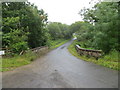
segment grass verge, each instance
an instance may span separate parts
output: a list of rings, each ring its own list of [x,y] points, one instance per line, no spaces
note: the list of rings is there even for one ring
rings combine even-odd
[[[9,71],[21,66],[29,64],[33,61],[35,60],[47,52],[48,50],[45,51],[36,53],[35,53],[31,51],[29,51],[26,53],[20,56],[21,55],[17,55],[13,57],[6,57],[2,58],[1,62],[2,60],[2,69],[0,71],[4,72],[5,71]]]
[[[35,60],[44,54],[50,50],[48,50],[45,51],[36,53],[31,52],[33,51],[28,51],[28,52],[20,56],[21,55],[16,55],[16,56],[9,58],[11,57],[5,57],[1,59],[3,60],[0,60],[0,63],[2,63],[2,69],[1,67],[0,71],[4,72],[5,71],[9,71],[21,66],[29,64],[33,61]],[[58,47],[67,42],[69,40],[60,39],[59,40],[53,41],[51,41],[50,51],[52,49],[53,49]]]
[[[53,49],[58,47],[64,44],[70,40],[60,39],[59,39],[57,40],[51,41],[50,49]]]
[[[75,48],[75,46],[77,42],[78,41],[74,41],[68,48],[69,52],[73,55],[80,59],[84,60],[85,61],[92,62],[96,64],[110,68],[116,70],[120,70],[119,65],[118,67],[119,63],[118,65],[119,62],[118,57],[118,52],[113,52],[115,53],[112,52],[107,55],[106,55],[102,57],[97,60],[95,58],[91,57],[89,58],[85,56],[80,56],[77,52]]]

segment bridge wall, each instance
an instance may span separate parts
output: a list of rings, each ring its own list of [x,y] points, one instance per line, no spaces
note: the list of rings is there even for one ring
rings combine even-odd
[[[94,50],[82,48],[78,45],[75,45],[75,47],[79,55],[84,55],[88,57],[95,57],[97,59],[102,56],[102,51],[100,50]]]

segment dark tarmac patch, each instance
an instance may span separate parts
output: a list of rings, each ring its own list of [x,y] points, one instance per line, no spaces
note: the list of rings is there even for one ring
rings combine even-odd
[[[62,49],[66,46],[64,46],[59,49]]]
[[[52,87],[54,88],[58,87],[61,88],[59,87],[64,88],[62,87],[69,88],[74,88],[64,79],[64,75],[63,77],[60,73],[57,72],[55,72],[51,74],[50,77],[50,82]]]

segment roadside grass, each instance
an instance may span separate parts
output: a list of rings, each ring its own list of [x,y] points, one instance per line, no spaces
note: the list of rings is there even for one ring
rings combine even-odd
[[[114,70],[120,70],[119,65],[120,64],[118,64],[120,60],[117,59],[119,59],[118,56],[119,53],[116,51],[112,51],[107,55],[102,56],[102,57],[97,60],[93,57],[87,58],[89,57],[84,56],[80,56],[77,52],[75,48],[76,42],[77,44],[77,41],[73,41],[73,42],[68,48],[69,52],[73,55],[80,59],[84,60],[85,61],[91,62],[99,65],[104,66],[108,68],[110,68]]]
[[[18,67],[29,64],[33,61],[40,57],[49,51],[60,46],[68,41],[69,40],[60,39],[59,40],[53,41],[51,43],[50,49],[48,50],[36,53],[35,53],[31,51],[29,51],[22,55],[17,55],[13,57],[5,57],[1,59],[3,60],[0,60],[0,63],[2,63],[2,68],[0,68],[0,71],[4,72],[5,71],[10,71]]]
[[[34,60],[39,57],[39,55],[35,53],[31,52],[33,51],[28,51],[28,52],[22,55],[17,55],[13,57],[6,57],[2,58],[2,70],[0,71],[9,71],[21,66],[29,64]]]
[[[53,49],[58,47],[64,44],[70,40],[68,39],[69,40],[61,39],[57,39],[59,40],[55,40],[51,41],[50,45],[50,49]]]

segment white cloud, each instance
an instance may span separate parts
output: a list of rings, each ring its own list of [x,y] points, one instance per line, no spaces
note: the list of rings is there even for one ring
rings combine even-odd
[[[74,23],[76,21],[81,21],[82,19],[80,15],[78,14],[80,10],[84,7],[90,7],[90,6],[89,2],[92,0],[27,0],[32,3],[33,3],[38,6],[38,9],[43,9],[47,14],[48,12],[48,21],[57,22],[59,22],[69,24]]]

